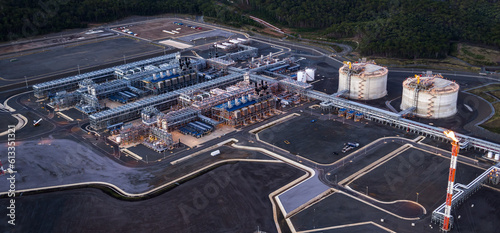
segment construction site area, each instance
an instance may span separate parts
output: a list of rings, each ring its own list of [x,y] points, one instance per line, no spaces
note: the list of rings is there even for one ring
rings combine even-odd
[[[158,19],[142,22],[128,26],[123,26],[112,29],[119,32],[126,32],[135,36],[149,40],[156,41],[165,39],[170,38],[176,38],[186,36],[192,34],[209,31],[213,29],[208,28],[204,28],[197,26],[190,25],[182,23],[182,21],[177,22],[177,19],[164,18],[162,19]]]
[[[286,41],[260,37],[178,17],[151,20],[108,26],[103,31],[114,33],[109,40],[24,56],[4,76],[19,79],[18,71],[37,77],[78,65],[75,56],[95,54],[96,58],[88,61],[88,66],[99,65],[86,72],[60,73],[49,80],[25,79],[29,89],[5,96],[0,109],[7,118],[0,126],[15,125],[19,157],[17,171],[24,182],[19,184],[17,193],[21,194],[19,210],[29,212],[33,203],[42,203],[33,210],[34,222],[26,218],[19,219],[20,230],[28,232],[38,230],[63,232],[75,227],[84,231],[128,231],[129,223],[142,224],[147,231],[201,232],[211,228],[215,232],[384,232],[487,232],[499,228],[500,162],[500,138],[476,125],[492,117],[486,100],[461,90],[492,81],[465,74],[460,76],[434,71],[394,71],[364,58],[354,61],[328,55],[318,48],[302,46]],[[49,54],[68,62],[39,69],[23,62]],[[148,53],[137,57],[132,55],[134,44]],[[0,192],[0,203],[7,204],[6,193]],[[49,220],[40,216],[46,213],[60,217]],[[76,224],[70,220],[83,215],[83,219]],[[0,60],[0,66],[7,66],[12,61]],[[112,63],[117,55],[124,62]],[[100,45],[110,49],[95,51]],[[112,47],[123,42],[123,48]],[[7,147],[1,147],[0,152],[7,152]],[[4,178],[0,185],[9,185]],[[13,171],[2,169],[4,175]],[[125,61],[130,55],[136,59]]]

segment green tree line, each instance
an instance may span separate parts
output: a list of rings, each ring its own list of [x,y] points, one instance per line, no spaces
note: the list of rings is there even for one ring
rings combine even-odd
[[[15,40],[21,38],[61,31],[65,29],[84,27],[91,23],[102,23],[124,18],[133,15],[155,15],[167,13],[202,15],[215,18],[230,25],[238,27],[244,24],[255,24],[250,18],[244,17],[238,12],[230,9],[224,5],[218,4],[212,0],[25,0],[21,1],[17,0],[2,0],[0,3],[0,41],[6,41]]]
[[[0,41],[6,41],[74,28],[85,27],[90,23],[99,23],[108,22],[132,15],[154,15],[168,13],[204,15],[236,27],[248,24],[257,25],[243,14],[255,15],[279,26],[300,29],[313,29],[327,37],[335,39],[346,38],[356,38],[360,43],[361,54],[409,58],[443,58],[450,52],[450,41],[461,41],[494,46],[500,46],[500,0],[321,0],[173,0],[2,0],[0,4]]]
[[[248,12],[283,26],[293,28],[314,28],[328,37],[336,39],[343,38],[357,38],[360,43],[360,49],[363,55],[376,55],[407,58],[441,58],[446,56],[450,49],[450,41],[461,41],[494,46],[500,46],[500,0],[353,0],[240,0],[236,2]]]

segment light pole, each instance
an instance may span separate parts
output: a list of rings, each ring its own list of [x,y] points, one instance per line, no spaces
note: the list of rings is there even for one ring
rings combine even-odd
[[[417,197],[416,201],[418,204],[419,193],[418,192],[416,193]]]
[[[368,196],[368,186],[366,186],[366,196]]]
[[[27,90],[28,88],[27,77],[25,76],[24,75],[26,86]]]

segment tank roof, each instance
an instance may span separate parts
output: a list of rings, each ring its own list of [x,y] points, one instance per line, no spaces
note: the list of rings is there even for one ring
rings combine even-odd
[[[366,62],[361,62],[363,63],[352,63],[352,68],[354,76],[355,75],[363,75],[364,77],[377,76],[385,75],[388,73],[388,69],[385,67],[380,66],[375,64]],[[348,68],[348,65],[344,64],[345,65],[340,68],[340,72],[347,73]]]
[[[426,91],[430,92],[434,94],[443,93],[447,93],[456,92],[459,90],[459,86],[456,82],[449,80],[445,79],[440,75],[432,75],[428,76],[419,77],[421,81],[418,83],[417,77],[413,77],[407,78],[403,83],[404,88],[418,88],[422,91]]]

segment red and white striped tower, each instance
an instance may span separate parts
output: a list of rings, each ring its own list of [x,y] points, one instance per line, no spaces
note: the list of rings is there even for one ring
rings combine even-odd
[[[441,228],[445,231],[449,231],[450,229],[450,223],[452,203],[453,191],[453,187],[455,179],[456,167],[457,157],[459,149],[458,142],[459,142],[455,135],[453,131],[448,130],[444,132],[445,135],[452,140],[452,151],[450,165],[447,192],[445,210],[445,214],[443,224],[443,228]]]

